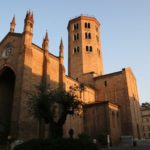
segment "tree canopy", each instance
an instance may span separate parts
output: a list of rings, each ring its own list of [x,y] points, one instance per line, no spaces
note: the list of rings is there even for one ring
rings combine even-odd
[[[29,101],[27,102],[29,113],[35,118],[39,120],[44,120],[45,123],[49,123],[51,130],[52,137],[53,136],[62,136],[63,132],[62,133],[62,128],[66,120],[67,115],[69,114],[73,115],[74,114],[79,114],[82,110],[82,102],[78,100],[78,99],[75,93],[75,89],[71,88],[71,90],[67,92],[67,91],[60,89],[51,89],[50,86],[45,86],[42,84],[38,86],[36,86],[36,93],[34,92],[29,93]]]

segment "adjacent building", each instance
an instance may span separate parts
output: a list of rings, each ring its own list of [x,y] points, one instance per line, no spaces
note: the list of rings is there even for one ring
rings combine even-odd
[[[143,138],[150,139],[150,105],[148,106],[142,106],[141,109],[142,122],[143,132]]]

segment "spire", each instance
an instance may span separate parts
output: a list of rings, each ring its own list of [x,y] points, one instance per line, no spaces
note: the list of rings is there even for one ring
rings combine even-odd
[[[25,21],[32,21],[30,22],[34,23],[34,19],[33,12],[32,13],[29,9],[29,11],[27,11],[25,19]]]
[[[48,34],[48,33],[46,29],[45,40],[45,41],[49,41]]]
[[[14,15],[13,18],[10,24],[10,32],[14,32],[16,24],[15,17]]]
[[[64,56],[64,49],[62,37],[61,39],[59,49],[59,56],[63,58]]]
[[[63,41],[61,37],[61,39],[59,49],[59,87],[62,89],[66,88],[65,87],[65,74],[64,59],[64,50]]]
[[[48,51],[49,43],[48,32],[46,30],[45,38],[44,36],[42,47],[43,49]]]
[[[30,11],[30,9],[28,12],[27,10],[26,16],[24,22],[24,31],[31,32],[32,34],[34,21],[33,12]]]
[[[24,21],[24,32],[23,30],[24,36],[24,43],[28,45],[31,44],[32,44],[33,32],[34,21],[33,16],[33,11],[32,13],[29,9],[29,11],[27,11]]]

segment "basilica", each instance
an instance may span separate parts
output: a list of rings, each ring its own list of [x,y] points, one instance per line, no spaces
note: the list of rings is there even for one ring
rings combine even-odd
[[[140,111],[139,102],[139,98],[135,76],[130,68],[124,68],[119,71],[107,74],[104,73],[104,70],[101,41],[100,32],[101,23],[94,17],[82,15],[69,20],[67,28],[68,32],[68,68],[65,68],[64,63],[64,51],[63,40],[60,41],[59,52],[59,56],[53,55],[49,50],[49,40],[48,33],[45,34],[41,48],[32,42],[33,37],[34,17],[32,13],[28,11],[24,20],[24,27],[22,33],[15,32],[16,21],[14,16],[10,24],[10,30],[0,42],[0,138],[11,136],[12,137],[25,140],[38,137],[38,129],[39,125],[37,120],[33,119],[28,113],[26,103],[28,97],[25,91],[31,91],[35,89],[35,85],[38,85],[44,81],[48,84],[49,83],[55,88],[61,86],[67,91],[73,86],[79,86],[84,84],[84,89],[79,96],[80,100],[84,103],[83,112],[82,116],[68,116],[64,128],[64,136],[67,137],[69,129],[73,129],[76,138],[80,134],[85,133],[93,138],[97,138],[101,134],[109,135],[112,143],[116,143],[119,142],[121,136],[131,135],[135,138],[141,138],[142,136]],[[66,69],[68,69],[68,76],[66,73]],[[46,130],[43,131],[46,137]]]

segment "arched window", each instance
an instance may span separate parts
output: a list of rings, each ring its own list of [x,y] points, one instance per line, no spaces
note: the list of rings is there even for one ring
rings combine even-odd
[[[77,47],[77,51],[79,54],[80,49],[81,48]]]
[[[89,22],[88,24],[88,28],[92,27],[91,26]]]
[[[89,27],[88,26],[87,22],[85,22],[85,28]]]
[[[92,46],[86,46],[86,51],[88,52],[92,52]]]
[[[86,46],[86,50],[87,52],[89,48],[87,47],[89,46]]]
[[[88,33],[88,38],[91,39],[91,33]]]
[[[90,52],[92,52],[92,46],[90,46]]]
[[[73,35],[75,36],[73,37],[74,39],[74,41],[79,40],[79,33]]]
[[[85,37],[87,40],[88,36],[87,31],[85,34]]]
[[[73,51],[75,52],[73,53],[79,53],[80,49],[78,45],[77,47],[75,47]]]
[[[75,23],[73,27],[75,31],[76,30],[79,28],[79,24],[77,23]]]
[[[74,41],[76,41],[77,37],[76,39],[76,34],[74,34]]]
[[[77,49],[76,51],[76,46],[74,49],[74,53],[76,53]]]

